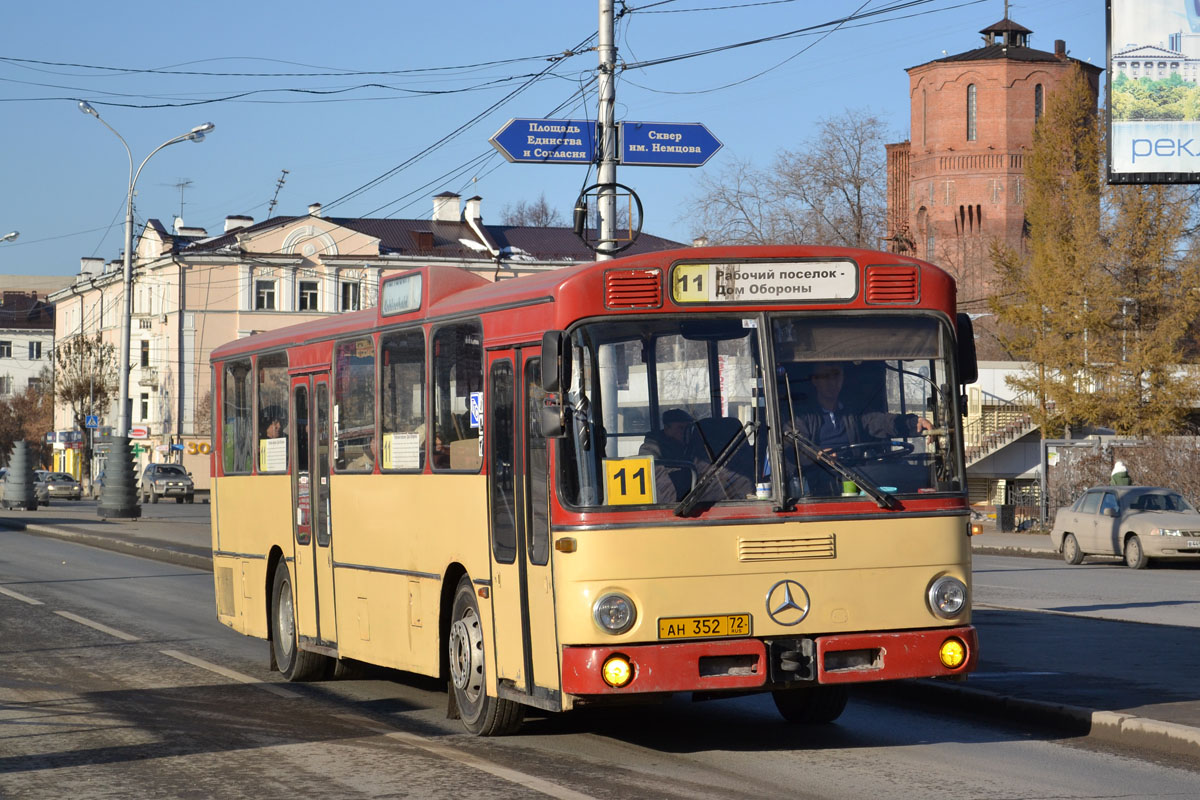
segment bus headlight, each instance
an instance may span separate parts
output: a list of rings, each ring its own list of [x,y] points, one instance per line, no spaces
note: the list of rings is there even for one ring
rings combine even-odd
[[[596,623],[601,629],[607,633],[615,635],[623,633],[632,627],[636,619],[636,611],[633,602],[625,595],[616,592],[603,595],[595,603],[593,609],[593,616]]]
[[[927,592],[927,600],[930,610],[939,617],[948,619],[959,615],[966,606],[967,598],[967,587],[961,580],[951,576],[944,576],[934,581]]]

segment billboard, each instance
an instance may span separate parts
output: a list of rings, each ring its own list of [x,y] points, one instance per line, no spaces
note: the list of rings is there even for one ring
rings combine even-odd
[[[1200,0],[1108,0],[1108,69],[1107,78],[1108,118],[1108,179],[1110,183],[1200,183]]]

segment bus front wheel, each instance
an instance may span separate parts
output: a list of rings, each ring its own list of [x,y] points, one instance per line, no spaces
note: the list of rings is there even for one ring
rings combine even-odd
[[[488,696],[487,691],[487,679],[482,625],[475,596],[475,590],[469,576],[462,576],[455,593],[448,635],[450,686],[461,721],[468,732],[483,736],[507,735],[513,733],[519,728],[524,717],[524,706],[512,701]]]
[[[293,589],[286,563],[281,560],[275,570],[271,600],[271,644],[276,665],[280,672],[290,681],[303,681],[321,677],[325,667],[325,656],[299,649],[296,627]]]
[[[841,685],[821,685],[807,688],[773,690],[772,694],[776,707],[785,720],[792,723],[807,724],[818,724],[831,723],[841,715],[845,708],[848,698],[848,689]]]

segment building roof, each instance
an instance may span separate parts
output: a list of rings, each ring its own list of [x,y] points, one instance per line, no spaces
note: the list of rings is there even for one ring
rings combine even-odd
[[[512,262],[531,261],[574,262],[594,259],[595,253],[587,248],[570,227],[535,227],[500,225],[479,225],[492,242],[483,243],[467,221],[436,221],[428,219],[405,219],[321,217],[325,221],[378,239],[380,255],[481,260],[491,260],[487,245],[493,244],[499,249],[501,259]],[[182,254],[197,254],[238,247],[239,238],[305,219],[304,215],[273,218],[214,237],[196,240],[176,237],[175,251]],[[682,243],[643,233],[623,254],[636,254],[682,247]]]
[[[1026,42],[1033,31],[1010,19],[1006,18],[979,31],[985,37],[983,46],[969,51],[946,56],[908,68],[910,70],[931,64],[961,62],[1009,60],[1018,62],[1075,63],[1088,70],[1098,73],[1104,71],[1099,67],[1065,55],[1065,43],[1056,42],[1056,47],[1062,47],[1064,53],[1061,55],[1027,46]]]

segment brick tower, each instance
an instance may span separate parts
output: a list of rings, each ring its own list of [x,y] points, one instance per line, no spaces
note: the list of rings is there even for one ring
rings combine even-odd
[[[1056,40],[1053,53],[1029,47],[1032,31],[1007,18],[982,30],[983,47],[910,67],[911,140],[887,146],[888,176],[888,235],[890,248],[934,262],[950,271],[957,278],[960,311],[984,311],[994,281],[988,246],[998,239],[1022,251],[1025,247],[1024,160],[1033,143],[1033,127],[1074,63],[1080,65],[1096,93],[1102,69],[1067,56],[1065,41]]]

